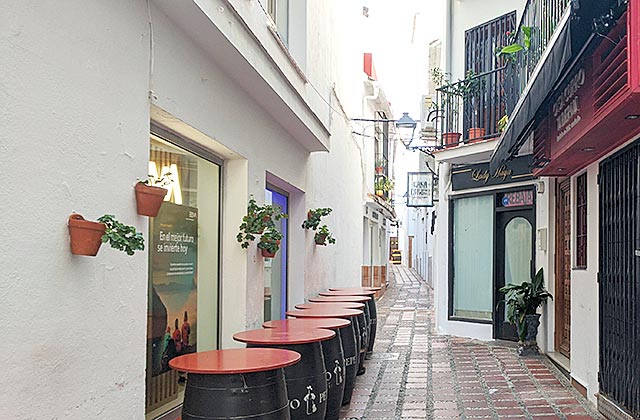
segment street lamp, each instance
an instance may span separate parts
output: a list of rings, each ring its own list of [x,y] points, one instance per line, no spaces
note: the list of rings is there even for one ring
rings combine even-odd
[[[409,149],[412,142],[413,142],[413,138],[417,124],[417,122],[410,117],[407,112],[404,112],[402,117],[395,122],[396,127],[398,131],[400,138],[404,146]]]

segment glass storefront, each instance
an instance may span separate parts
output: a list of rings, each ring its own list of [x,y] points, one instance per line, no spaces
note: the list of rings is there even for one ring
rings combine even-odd
[[[453,316],[467,319],[492,320],[493,288],[494,210],[492,195],[457,199],[454,202],[453,213],[453,258],[454,270],[453,293]]]
[[[149,281],[147,341],[146,406],[147,419],[153,418],[179,405],[183,397],[184,379],[181,374],[169,368],[168,363],[171,358],[187,353],[218,349],[219,233],[220,189],[220,166],[174,145],[152,134],[149,167],[149,174],[155,177],[164,176],[171,180],[165,200],[157,216],[149,219],[148,251],[149,255],[148,277]]]

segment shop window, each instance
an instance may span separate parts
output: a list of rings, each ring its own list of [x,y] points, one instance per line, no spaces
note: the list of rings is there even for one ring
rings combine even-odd
[[[576,268],[587,268],[587,182],[586,173],[585,173],[577,177],[576,184]]]
[[[149,219],[149,239],[147,349],[146,388],[146,419],[154,418],[176,407],[182,402],[184,390],[184,378],[169,368],[168,363],[171,358],[187,353],[218,349],[219,229],[220,166],[158,137],[151,136],[149,171],[150,175],[168,175],[173,181],[157,216]]]
[[[452,316],[460,318],[487,321],[492,319],[493,307],[493,281],[494,215],[493,195],[456,199],[453,204],[453,259]]]

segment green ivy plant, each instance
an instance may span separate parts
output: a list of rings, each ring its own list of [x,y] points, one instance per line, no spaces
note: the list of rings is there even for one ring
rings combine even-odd
[[[524,341],[526,333],[525,322],[525,315],[534,315],[539,307],[549,298],[553,299],[552,295],[543,287],[544,279],[543,270],[541,267],[534,277],[531,282],[524,281],[520,284],[510,284],[500,288],[500,292],[505,293],[505,300],[507,307],[507,320],[517,326],[520,341]]]
[[[171,178],[171,172],[167,172],[159,177],[149,174],[146,179],[142,180],[138,179],[138,182],[148,186],[163,187],[170,185],[173,181]]]
[[[335,244],[335,238],[333,238],[326,224],[319,227],[321,218],[329,215],[332,211],[332,208],[324,208],[310,209],[307,214],[307,219],[302,224],[302,228],[307,229],[317,230],[314,235],[314,241],[320,245],[327,245],[327,241],[332,244]]]
[[[103,235],[101,239],[103,243],[109,242],[112,248],[125,252],[129,255],[133,255],[136,250],[144,250],[144,239],[141,233],[136,231],[135,227],[124,224],[115,219],[114,215],[106,214],[97,219],[97,220],[106,226],[105,234]]]
[[[326,246],[327,242],[334,245],[336,241],[331,234],[331,233],[326,225],[322,225],[314,235],[314,240],[316,244]]]
[[[269,204],[260,207],[252,196],[248,202],[247,213],[242,219],[242,223],[239,227],[240,232],[237,235],[236,239],[240,243],[242,248],[248,248],[250,242],[256,239],[257,235],[262,235],[265,230],[277,230],[275,223],[283,218],[288,218],[287,214],[281,212],[280,208]]]
[[[281,241],[283,237],[282,233],[276,229],[269,229],[264,232],[261,237],[257,245],[258,248],[263,249],[268,252],[274,254],[279,250],[279,246]]]
[[[332,211],[332,209],[327,207],[327,208],[310,209],[307,214],[307,218],[302,224],[302,228],[316,230],[318,227],[322,217],[328,216]]]

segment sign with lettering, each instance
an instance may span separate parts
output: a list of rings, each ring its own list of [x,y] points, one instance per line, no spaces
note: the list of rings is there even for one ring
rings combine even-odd
[[[490,172],[488,163],[456,167],[451,171],[452,187],[452,191],[461,190],[481,187],[486,186],[505,184],[533,179],[532,168],[532,159],[530,154],[525,156],[519,157],[505,163],[492,172]]]
[[[430,172],[409,172],[407,186],[408,190],[407,197],[407,207],[433,207],[433,196],[434,190],[433,186],[434,182],[433,174]]]
[[[503,193],[498,195],[498,207],[509,207],[530,206],[534,204],[534,193],[532,189],[518,191]]]

